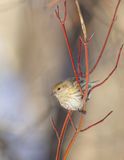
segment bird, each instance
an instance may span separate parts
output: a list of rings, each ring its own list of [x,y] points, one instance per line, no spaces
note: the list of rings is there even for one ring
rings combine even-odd
[[[71,77],[73,78],[69,78],[54,85],[52,89],[52,93],[58,100],[61,106],[67,110],[74,111],[84,112],[83,111],[83,100],[82,102],[83,98],[83,95],[80,90],[80,86],[81,86],[83,92],[84,94],[86,84],[86,80],[84,78],[80,77],[79,79],[80,85],[79,87],[79,85],[75,77]],[[88,83],[88,94],[86,99],[86,103],[90,98],[90,92],[89,92],[92,87],[93,87],[96,82],[97,81],[93,81]]]

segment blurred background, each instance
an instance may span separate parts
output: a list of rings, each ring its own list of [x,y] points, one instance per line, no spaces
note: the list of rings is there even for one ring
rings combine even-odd
[[[54,14],[55,5],[48,7],[50,0],[0,0],[0,160],[54,160],[55,156],[57,141],[50,123],[50,118],[54,117],[58,129],[60,130],[66,111],[62,109],[55,98],[51,96],[51,89],[54,84],[69,77],[73,76],[71,65],[66,46],[60,26]],[[87,113],[84,117],[84,127],[104,117],[110,110],[114,110],[113,114],[104,122],[98,126],[91,129],[79,135],[69,155],[69,159],[74,160],[93,160],[116,159],[120,160],[124,159],[124,154],[123,150],[124,146],[124,127],[123,122],[124,104],[123,100],[124,94],[124,62],[123,64],[124,54],[122,54],[117,70],[111,78],[102,86],[94,91],[90,100],[87,105]],[[90,35],[95,31],[95,35],[89,45],[90,56],[89,54],[90,67],[92,67],[95,62],[104,41],[117,1],[118,0],[101,0],[79,0],[82,12],[87,25],[88,35]],[[115,64],[118,52],[121,45],[124,41],[124,28],[123,15],[124,1],[122,0],[119,9],[114,27],[104,54],[97,68],[91,76],[90,80],[103,80],[111,70]],[[76,51],[77,38],[81,32],[80,23],[74,2],[71,0],[67,0],[68,15],[66,24],[68,35],[74,52],[75,62],[76,60]],[[71,128],[70,128],[65,140],[63,151],[66,146],[69,138],[72,132]],[[74,120],[78,120],[79,114],[75,113]],[[63,11],[63,5],[59,1],[58,3]],[[83,57],[82,62],[84,63]]]

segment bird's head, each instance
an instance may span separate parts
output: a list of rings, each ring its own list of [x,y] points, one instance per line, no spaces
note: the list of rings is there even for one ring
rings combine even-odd
[[[52,91],[53,95],[57,97],[57,98],[61,97],[65,97],[68,93],[68,89],[73,86],[72,85],[71,81],[66,80],[66,81],[58,83],[53,87]]]

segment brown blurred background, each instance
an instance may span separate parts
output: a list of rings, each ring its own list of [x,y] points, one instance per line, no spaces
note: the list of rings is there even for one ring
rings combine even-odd
[[[54,15],[54,6],[48,9],[47,4],[51,1],[41,0],[0,0],[0,160],[55,160],[55,151],[57,142],[50,124],[50,116],[54,117],[58,126],[57,126],[60,130],[66,111],[61,108],[54,97],[51,96],[51,88],[55,83],[73,75],[70,61],[60,25]],[[123,151],[124,145],[124,131],[123,120],[124,104],[123,100],[124,92],[124,74],[123,70],[124,66],[123,60],[124,54],[122,54],[118,68],[112,77],[102,86],[94,91],[91,99],[87,105],[87,113],[84,119],[84,127],[102,118],[105,114],[111,110],[115,112],[103,123],[98,126],[93,128],[82,134],[80,134],[73,147],[69,156],[69,159],[74,160],[84,160],[103,160],[116,159],[120,160],[124,159],[124,155]],[[117,0],[104,1],[92,0],[80,0],[80,4],[87,26],[88,34],[90,35],[95,31],[95,35],[89,45],[90,53],[90,67],[93,66],[101,48],[115,8]],[[123,15],[124,1],[122,0],[114,27],[104,54],[97,68],[91,76],[91,80],[101,80],[105,78],[114,66],[119,48],[124,41],[124,28]],[[74,3],[72,0],[67,0],[68,13],[67,22],[66,24],[69,37],[76,60],[76,50],[77,36],[81,33],[80,24]],[[76,112],[75,122],[79,115]],[[68,133],[65,140],[68,141]],[[63,8],[62,3],[58,3]]]

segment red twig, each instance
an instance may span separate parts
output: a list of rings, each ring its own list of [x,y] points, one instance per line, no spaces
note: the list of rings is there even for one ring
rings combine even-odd
[[[69,118],[72,112],[70,111],[69,110],[64,121],[60,135],[58,142],[56,154],[56,160],[59,160],[60,158],[60,152],[61,146],[64,136],[66,130],[69,120]]]
[[[51,123],[54,130],[56,134],[58,140],[59,142],[59,135],[56,127],[54,122],[53,118],[49,119],[51,120]]]
[[[86,82],[84,95],[83,96],[83,111],[86,111],[86,104],[85,106],[88,93],[88,89],[89,79],[89,62],[88,49],[88,42],[83,42],[82,38],[80,36],[80,39],[84,46],[85,54],[85,66],[86,70],[85,77]]]
[[[78,82],[80,89],[80,90],[83,96],[83,92],[81,87],[80,84],[77,71],[76,72],[76,68],[75,66],[73,57],[72,52],[72,51],[69,41],[66,30],[65,26],[65,22],[67,14],[67,10],[66,12],[65,10],[65,12],[64,20],[61,20],[59,12],[59,7],[57,7],[57,10],[55,10],[56,15],[58,19],[60,22],[61,26],[64,36],[68,50],[72,66],[77,83]],[[60,156],[60,152],[61,146],[63,139],[64,135],[69,119],[69,114],[72,112],[68,112],[68,114],[67,114],[65,119],[64,122],[60,135],[60,140],[59,138],[57,149],[56,156],[56,160],[59,160]],[[66,2],[65,4],[64,2],[65,6],[64,4],[65,9],[66,10]]]
[[[95,89],[96,88],[102,85],[103,84],[109,79],[116,69],[117,69],[120,58],[121,52],[122,54],[123,45],[122,45],[119,51],[117,59],[115,66],[109,74],[103,81],[91,88],[91,91],[90,89],[89,93]]]
[[[65,9],[63,22],[65,23],[67,15],[67,9],[66,0],[64,2],[64,7]]]
[[[83,96],[83,92],[82,89],[80,85],[79,78],[76,68],[74,61],[74,60],[71,47],[69,41],[67,33],[65,26],[65,23],[67,15],[66,1],[65,0],[64,7],[65,11],[64,20],[61,19],[59,11],[59,7],[57,7],[57,10],[55,10],[56,15],[61,25],[61,26],[64,36],[68,50],[71,62],[73,71],[74,73],[74,75],[78,84],[80,88],[80,92],[81,92]]]
[[[67,14],[66,2],[65,1],[64,6],[65,12],[63,13],[65,13],[63,21],[60,17],[59,8],[58,6],[56,11],[55,9],[55,11],[56,15],[61,25],[61,26],[64,36],[68,50],[71,62],[75,77],[80,87],[81,94],[82,93],[83,93],[81,88],[79,80],[77,70],[76,72],[76,68],[75,66],[73,57],[72,52],[72,51],[69,41],[66,30],[65,26],[65,22]],[[69,111],[67,114],[65,119],[63,125],[60,135],[60,140],[59,138],[57,149],[56,156],[56,160],[59,160],[60,156],[60,152],[61,146],[64,136],[65,131],[68,123],[71,112]]]
[[[75,141],[78,135],[78,134],[80,131],[83,121],[83,117],[84,116],[80,115],[80,118],[78,127],[76,131],[70,141],[65,151],[63,158],[63,160],[66,160],[69,153],[71,149],[71,148]]]
[[[75,132],[77,129],[72,119],[71,115],[69,116],[70,122],[71,124],[73,129],[74,129]]]
[[[88,43],[82,43],[84,44],[85,54],[85,65],[86,71],[85,75],[86,83],[84,95],[83,100],[83,110],[86,111],[86,101],[88,93],[88,89],[89,79],[89,64],[88,51]]]
[[[105,117],[95,123],[94,123],[87,127],[79,131],[82,132],[83,132],[93,127],[102,122],[109,116],[110,116],[110,114],[114,111],[110,111]],[[69,118],[71,119],[71,122],[76,133],[77,129],[78,128],[76,128],[72,119],[73,118]]]
[[[57,10],[56,8],[55,13],[60,22],[63,24],[65,23],[67,15],[67,9],[66,0],[64,0],[64,16],[63,21],[61,17],[60,18],[59,6],[57,4]]]
[[[104,118],[100,120],[95,123],[94,123],[91,125],[79,131],[82,132],[83,132],[99,124],[105,120],[109,115],[110,117],[110,114],[114,111],[110,111]]]
[[[120,4],[121,0],[118,0],[118,2],[116,6],[112,20],[110,26],[105,40],[103,46],[101,50],[98,58],[95,64],[91,70],[90,69],[90,74],[94,71],[100,60],[102,56],[108,41],[110,34],[114,24],[116,17],[117,12]]]
[[[72,146],[73,145],[78,134],[78,133],[83,132],[101,123],[109,116],[110,116],[110,114],[114,111],[110,111],[104,118],[97,122],[87,127],[82,130],[80,129],[81,127],[81,125],[79,127],[74,134],[68,146],[67,147],[63,157],[63,160],[67,160],[66,159]],[[82,117],[80,117],[80,123],[79,124],[83,124],[82,123],[81,120],[82,122]]]
[[[60,153],[61,147],[66,129],[69,121],[70,120],[72,126],[75,131],[75,132],[70,142],[67,147],[63,157],[63,160],[66,160],[66,156],[67,157],[72,146],[75,141],[76,137],[77,137],[79,132],[81,131],[81,132],[85,131],[94,126],[100,123],[106,119],[112,112],[112,111],[107,114],[103,119],[81,130],[81,127],[83,122],[83,118],[82,113],[79,120],[79,123],[77,129],[76,128],[73,121],[71,117],[72,111],[68,111],[61,130],[60,136],[58,136],[58,132],[53,122],[52,124],[54,129],[56,133],[58,140],[57,150],[56,155],[56,160],[60,160]],[[81,65],[81,47],[83,46],[79,46],[78,55],[78,73],[75,66],[75,65],[71,47],[69,41],[66,30],[65,23],[67,15],[66,0],[64,2],[64,17],[62,20],[60,16],[59,6],[57,6],[57,8],[55,11],[57,17],[61,25],[61,26],[64,36],[68,50],[71,62],[75,77],[80,87],[80,90],[83,95],[83,92],[81,88],[79,80],[79,76],[82,76]],[[82,41],[85,51],[85,63],[86,69],[85,78],[86,82],[85,91],[83,97],[83,111],[84,109],[87,97],[88,92],[89,74],[93,72],[100,60],[102,56],[104,51],[113,26],[117,12],[119,5],[121,0],[119,0],[114,13],[107,35],[99,56],[94,66],[89,73],[88,50],[88,41],[85,40],[84,42]],[[90,91],[90,92],[95,88],[101,85],[106,81],[109,79],[109,78],[114,72],[117,67],[122,49],[123,45],[120,49],[116,64],[116,65],[109,75],[108,75],[106,79],[105,79],[100,83],[93,87]],[[92,37],[91,35],[91,38],[88,40],[90,41]],[[82,45],[80,42],[79,45]]]
[[[62,28],[64,35],[65,39],[68,49],[71,61],[72,66],[76,80],[79,82],[78,74],[76,70],[76,68],[74,63],[73,54],[72,56],[72,51],[68,38],[65,26],[66,25],[62,24]]]
[[[81,37],[79,37],[78,44],[78,63],[77,61],[78,69],[78,74],[81,78],[83,75],[81,67],[81,60],[82,46]]]
[[[89,70],[88,55],[88,44],[89,43],[85,42],[82,41],[84,45],[85,53],[85,61],[86,71],[85,75],[86,83],[85,90],[83,98],[83,111],[85,111],[85,107],[84,109],[85,105],[88,92],[88,88],[89,78]],[[80,132],[83,121],[83,117],[81,114],[79,122],[78,127],[71,140],[67,147],[63,157],[63,160],[66,160],[67,156],[68,156],[69,152],[71,149],[71,148],[77,137],[79,132]]]
[[[82,42],[84,45],[88,45],[88,44],[92,39],[95,33],[93,33],[86,42],[85,41],[84,43],[82,39],[80,35],[80,42],[82,46]],[[82,77],[85,78],[85,74],[82,73]],[[85,46],[84,48],[86,49]],[[81,61],[79,62],[81,63]],[[81,64],[79,65],[81,66]],[[87,48],[88,50],[88,47]],[[85,51],[86,53],[86,50]]]

